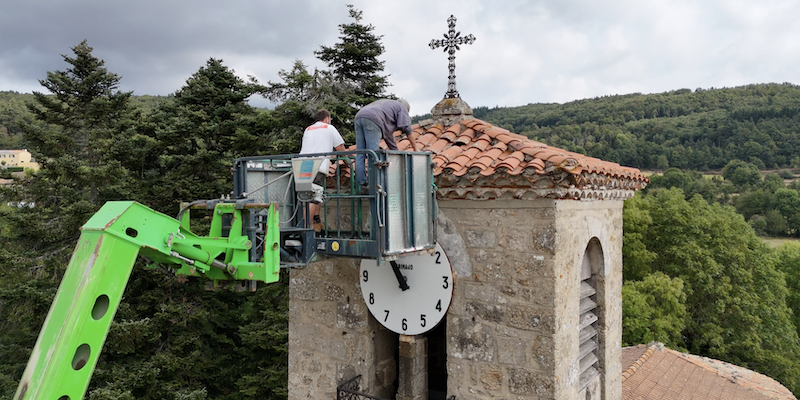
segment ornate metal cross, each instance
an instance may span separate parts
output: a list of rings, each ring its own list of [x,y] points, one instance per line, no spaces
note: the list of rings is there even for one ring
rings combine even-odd
[[[448,52],[449,67],[448,86],[448,90],[443,98],[461,98],[456,89],[455,74],[455,51],[460,49],[459,45],[466,44],[471,44],[475,41],[475,37],[471,34],[464,37],[459,36],[461,33],[455,31],[456,18],[452,15],[448,19],[448,23],[449,29],[448,34],[444,35],[444,39],[436,40],[432,40],[429,44],[432,50],[443,46],[443,50]]]

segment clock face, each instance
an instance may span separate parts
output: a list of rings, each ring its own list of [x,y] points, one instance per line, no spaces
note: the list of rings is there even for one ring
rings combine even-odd
[[[407,289],[403,291],[390,261],[384,261],[379,265],[373,260],[362,260],[359,278],[363,298],[374,318],[386,328],[398,334],[415,335],[424,333],[434,328],[443,318],[452,299],[453,283],[453,276],[450,264],[441,246],[437,243],[433,254],[424,254],[398,258],[395,262]]]

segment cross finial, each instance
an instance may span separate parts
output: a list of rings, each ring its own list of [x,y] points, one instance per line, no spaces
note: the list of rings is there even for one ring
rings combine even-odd
[[[455,74],[455,51],[460,49],[459,45],[466,44],[471,44],[475,41],[475,37],[471,34],[464,37],[459,36],[461,33],[455,31],[456,18],[452,14],[448,19],[448,25],[449,29],[448,34],[444,35],[444,39],[432,40],[429,44],[432,50],[443,46],[443,50],[448,52],[449,67],[448,86],[448,90],[443,98],[461,98],[456,89]]]

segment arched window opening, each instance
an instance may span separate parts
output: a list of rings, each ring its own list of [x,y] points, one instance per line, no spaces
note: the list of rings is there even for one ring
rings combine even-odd
[[[598,311],[598,271],[603,270],[603,252],[601,244],[597,238],[592,238],[587,246],[582,261],[580,277],[580,321],[579,328],[580,388],[584,388],[600,374],[599,344],[599,335],[598,331],[601,315]]]

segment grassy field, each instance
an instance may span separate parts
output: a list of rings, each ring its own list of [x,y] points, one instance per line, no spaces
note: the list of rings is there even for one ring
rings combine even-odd
[[[794,238],[779,238],[761,237],[761,239],[771,247],[776,248],[780,247],[786,243],[793,242],[800,243],[800,239]]]

